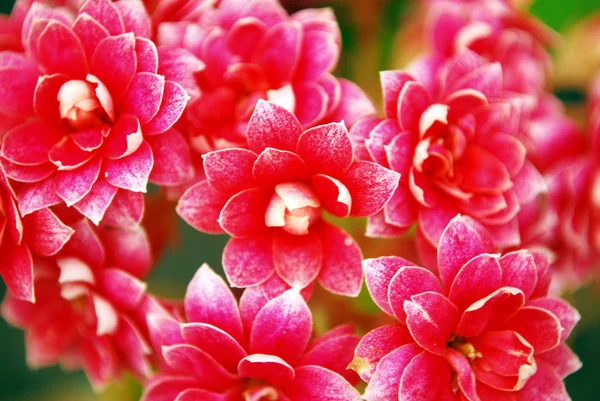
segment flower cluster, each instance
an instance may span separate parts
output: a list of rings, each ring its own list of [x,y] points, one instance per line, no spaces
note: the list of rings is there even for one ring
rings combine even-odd
[[[0,311],[5,320],[24,331],[28,363],[33,369],[58,364],[67,369],[83,369],[96,390],[128,372],[144,384],[143,401],[277,401],[570,400],[562,380],[582,365],[565,342],[581,316],[558,295],[561,290],[598,276],[600,222],[600,79],[590,92],[585,131],[567,116],[563,105],[549,90],[552,62],[548,49],[556,35],[507,1],[427,0],[420,5],[426,34],[414,40],[427,49],[405,69],[382,71],[383,117],[358,85],[333,75],[341,54],[341,32],[332,9],[307,9],[291,14],[276,0],[18,0],[11,15],[0,19],[0,273],[8,289]],[[145,282],[163,249],[174,242],[177,215],[197,231],[230,236],[222,254],[223,278],[204,263],[191,280],[183,301],[165,301],[149,291]],[[364,277],[369,296],[384,313],[363,319],[348,299],[360,295]],[[398,249],[373,246],[380,237],[401,237],[415,249],[418,263]],[[352,324],[326,328],[334,315],[369,332],[361,339]]]

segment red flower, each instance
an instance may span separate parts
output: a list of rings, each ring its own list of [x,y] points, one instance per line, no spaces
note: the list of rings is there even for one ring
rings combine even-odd
[[[502,87],[502,67],[497,63],[490,64],[473,52],[467,50],[440,66],[430,66],[432,70],[418,69],[419,81],[403,71],[382,72],[382,80],[387,120],[368,118],[356,123],[350,133],[360,158],[374,161],[401,173],[400,186],[383,211],[370,218],[369,234],[375,236],[391,236],[400,234],[418,220],[421,252],[426,255],[437,246],[441,233],[452,217],[459,213],[467,214],[487,226],[499,248],[518,246],[520,242],[517,214],[522,203],[527,203],[545,190],[544,180],[526,157],[525,146],[517,139],[522,131],[523,117],[531,106],[521,97],[507,97]]]
[[[459,53],[465,47],[493,62],[502,63],[503,83],[505,89],[516,92],[537,95],[544,90],[552,68],[551,57],[543,46],[556,41],[554,33],[540,22],[517,11],[509,2],[501,0],[480,2],[470,1],[440,0],[434,1],[435,5],[428,5],[428,25],[427,30],[433,50],[433,57],[447,58]]]
[[[55,258],[35,259],[35,304],[22,301],[8,293],[2,305],[2,316],[10,323],[24,330],[28,364],[32,369],[59,364],[67,369],[84,369],[93,385],[98,388],[121,375],[124,370],[128,370],[141,377],[150,376],[152,351],[148,341],[145,319],[146,313],[167,313],[153,298],[146,294],[146,284],[140,281],[152,263],[149,247],[144,229],[95,231],[87,220],[82,220],[74,225],[75,233],[63,250]]]
[[[354,372],[345,370],[352,357],[351,351],[359,341],[349,326],[338,327],[309,344],[312,330],[312,317],[307,305],[297,291],[290,290],[264,304],[250,297],[242,297],[239,311],[235,298],[224,281],[206,265],[199,269],[188,288],[185,299],[186,324],[160,315],[149,315],[148,324],[154,346],[162,352],[163,368],[145,387],[143,401],[174,401],[199,400],[214,401],[237,400],[256,401],[265,399],[297,401],[319,400],[324,401],[358,401],[361,397],[348,381],[356,379]],[[255,310],[255,314],[248,314],[249,310]]]
[[[53,212],[46,208],[37,211],[23,218],[17,208],[14,192],[0,167],[0,253],[1,257],[0,264],[0,274],[14,297],[31,302],[35,301],[33,266],[33,255],[52,256],[61,250],[73,234],[73,230],[62,222]]]
[[[491,240],[483,228],[470,218],[458,216],[450,222],[442,235],[438,250],[439,278],[429,271],[396,257],[365,260],[364,267],[369,292],[381,309],[397,318],[401,323],[377,328],[366,335],[357,347],[352,366],[368,384],[364,397],[367,401],[407,400],[540,400],[569,400],[561,379],[580,368],[581,363],[564,342],[579,319],[579,314],[567,303],[559,299],[546,296],[549,280],[548,263],[542,255],[523,250],[500,255],[491,254]]]
[[[353,162],[353,150],[344,123],[334,123],[315,127],[304,132],[295,116],[280,106],[260,100],[249,122],[247,132],[249,149],[226,149],[204,154],[204,168],[207,179],[190,188],[180,200],[177,211],[190,224],[199,230],[209,233],[229,233],[232,237],[224,251],[223,262],[226,275],[233,286],[245,287],[263,284],[275,273],[290,286],[302,289],[318,278],[323,287],[333,292],[353,296],[358,295],[362,280],[360,248],[348,234],[321,219],[323,209],[337,217],[372,215],[382,209],[397,186],[399,174],[367,161]]]
[[[21,183],[17,189],[19,208],[23,215],[63,202],[73,207],[98,225],[111,205],[139,218],[143,207],[142,195],[149,180],[160,185],[174,185],[188,179],[191,172],[188,147],[182,135],[172,127],[182,113],[190,96],[178,82],[201,63],[190,56],[183,63],[169,51],[158,50],[149,39],[150,21],[141,3],[125,1],[89,0],[80,9],[75,21],[38,3],[32,5],[23,24],[22,37],[27,56],[11,52],[3,52],[0,56],[3,67],[0,74],[3,89],[0,101],[2,112],[16,121],[2,139],[1,162],[8,177]]]
[[[187,115],[190,125],[188,132],[193,146],[200,153],[222,148],[246,146],[246,126],[258,99],[268,100],[284,107],[295,114],[305,129],[320,124],[344,120],[349,125],[363,116],[375,113],[374,106],[364,93],[351,82],[333,77],[331,73],[337,64],[340,51],[340,31],[331,9],[308,9],[289,16],[277,0],[222,0],[217,5],[210,1],[201,2],[167,1],[155,11],[154,19],[176,21],[158,25],[158,44],[178,49],[187,49],[205,63],[205,68],[196,75],[201,92],[199,97],[190,104]]]

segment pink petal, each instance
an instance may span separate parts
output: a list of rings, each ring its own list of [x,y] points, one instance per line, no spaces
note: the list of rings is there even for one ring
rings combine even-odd
[[[190,283],[187,290],[185,300],[185,310],[188,321],[192,322],[207,323],[223,330],[229,334],[239,342],[243,343],[243,333],[242,324],[236,301],[233,295],[224,280],[212,271],[208,265],[203,265],[198,271]]]
[[[239,55],[245,59],[249,59],[256,48],[257,44],[268,29],[264,23],[257,19],[249,18],[247,19],[239,19],[236,22],[227,33],[226,39],[228,48],[235,54]]]
[[[226,398],[222,394],[218,394],[198,389],[187,389],[180,393],[174,401],[194,401],[198,400],[207,401],[226,401]],[[147,401],[153,401],[152,399]]]
[[[319,126],[308,130],[303,133],[298,140],[297,151],[298,155],[303,159],[311,173],[320,173],[338,177],[346,172],[352,163],[353,156],[352,145],[345,125],[340,123],[331,123],[331,124]]]
[[[527,306],[520,309],[518,312],[503,328],[516,331],[522,336],[534,347],[536,354],[550,350],[558,346],[561,340],[561,327],[559,319],[553,314],[544,309],[534,306]]]
[[[540,359],[552,366],[558,375],[563,379],[569,375],[579,370],[583,366],[578,356],[565,344],[562,344],[557,347],[540,355],[536,356],[536,358]]]
[[[105,159],[104,172],[104,177],[108,182],[116,187],[136,192],[146,192],[146,189],[150,173],[152,169],[154,162],[151,149],[147,142],[143,142],[135,152],[130,155],[117,160]]]
[[[148,122],[158,113],[162,101],[165,85],[165,80],[163,76],[146,72],[142,72],[135,75],[125,95],[123,108],[121,112],[135,115],[139,120],[142,125]]]
[[[2,247],[8,249],[2,249],[3,255],[2,261],[0,264],[0,273],[8,289],[16,298],[31,302],[35,302],[33,274],[33,263],[31,254],[28,248],[25,244]],[[3,241],[4,246],[8,241]]]
[[[527,299],[530,297],[534,290],[537,283],[537,268],[532,254],[525,250],[507,253],[499,261],[502,268],[502,286],[508,286],[521,289]]]
[[[525,339],[513,331],[486,331],[481,335],[471,340],[471,344],[483,356],[475,362],[475,366],[480,366],[484,369],[503,376],[518,376],[518,385],[523,385],[535,372],[534,349]],[[482,381],[486,382],[482,375]],[[490,386],[494,383],[488,383]]]
[[[38,39],[39,46],[38,47],[40,61],[46,71],[51,74],[56,73],[63,73],[69,76],[76,77],[82,77],[86,75],[88,71],[88,66],[84,50],[82,45],[78,38],[72,30],[61,22],[55,20],[50,22]],[[60,52],[55,51],[61,48]]]
[[[366,283],[368,290],[372,298],[379,308],[388,314],[393,315],[392,307],[389,302],[388,293],[390,284],[392,280],[397,273],[401,269],[406,266],[414,266],[414,264],[399,257],[394,256],[363,260],[362,264]]]
[[[118,267],[138,278],[145,278],[153,264],[152,254],[149,239],[143,227],[134,227],[126,230],[112,230],[107,232],[102,238],[107,254],[107,265]]]
[[[2,145],[2,156],[10,161],[14,163],[26,165],[37,165],[49,161],[48,154],[52,148],[61,139],[61,133],[57,131],[52,127],[44,124],[40,121],[35,120],[18,126],[7,132],[3,138]]]
[[[384,356],[379,362],[375,371],[371,378],[365,391],[364,398],[371,401],[385,401],[398,399],[400,382],[406,368],[414,358],[423,351],[416,343],[410,343],[403,345]]]
[[[227,195],[233,195],[239,192],[254,186],[253,167],[257,159],[256,154],[251,151],[244,149],[233,148],[214,151],[203,155],[204,167],[208,182],[215,190]]]
[[[295,116],[283,108],[271,103],[259,100],[252,115],[248,124],[247,135],[249,148],[259,155],[265,148],[270,147],[281,150],[296,151],[298,139],[302,133],[302,129],[300,124]]]
[[[461,312],[473,303],[495,291],[501,287],[502,277],[502,270],[497,255],[482,254],[477,256],[470,260],[461,268],[450,286],[449,295],[449,300],[453,302]]]
[[[386,151],[386,148],[394,138],[398,135],[400,130],[396,121],[391,119],[383,120],[383,121],[373,128],[365,142],[368,151],[373,161],[383,166],[388,168],[390,167]]]
[[[394,226],[404,228],[409,227],[414,223],[417,218],[418,210],[418,205],[414,200],[410,192],[406,187],[398,186],[398,187],[383,210],[385,222]]]
[[[199,390],[187,390],[198,385],[195,378],[186,376],[172,376],[158,375],[146,384],[141,401],[172,401],[179,400],[178,395],[183,394],[188,391],[201,391],[202,396],[205,391]],[[207,401],[215,401],[209,398],[208,397]],[[222,401],[217,399],[216,401]]]
[[[75,142],[72,136],[64,136],[61,140],[52,147],[48,154],[48,159],[61,170],[73,170],[82,166],[93,158],[96,152],[90,152],[82,150]]]
[[[218,222],[219,215],[223,207],[227,201],[228,197],[217,192],[210,186],[206,180],[203,180],[188,189],[179,200],[176,210],[179,215],[189,224],[198,230],[208,233],[215,234],[220,234],[224,232]]]
[[[295,100],[294,114],[297,116],[303,127],[309,127],[313,126],[321,120],[325,115],[327,111],[328,96],[324,89],[316,82],[309,81],[294,85],[293,89],[293,93]]]
[[[304,181],[308,176],[307,168],[303,160],[295,153],[288,151],[271,148],[267,148],[260,153],[254,164],[252,170],[252,175],[256,181],[264,185],[276,185],[280,183],[292,181]]]
[[[385,168],[372,162],[364,161],[358,161],[353,164],[341,180],[348,189],[352,197],[352,216],[366,216],[374,214],[381,210],[390,199],[398,186],[400,175],[394,171]]]
[[[509,174],[504,164],[488,151],[476,146],[469,146],[466,150],[458,164],[463,172],[463,179],[461,186],[463,189],[480,193],[503,192],[511,188],[512,184]]]
[[[18,207],[21,214],[23,216],[42,209],[61,203],[63,201],[56,195],[53,180],[44,180],[34,184],[25,184],[21,186],[20,192],[18,198]]]
[[[388,118],[396,118],[399,97],[402,90],[409,81],[414,81],[414,78],[407,73],[402,71],[380,71],[380,79],[383,91],[383,95],[385,107],[385,113]]]
[[[159,59],[158,74],[164,75],[166,80],[177,83],[183,87],[190,96],[196,97],[200,94],[193,74],[205,68],[204,63],[199,60],[192,54],[188,51],[184,49],[174,49],[162,48],[157,52],[151,41],[145,41],[141,42],[138,38],[138,48],[142,42],[143,44],[145,59],[151,60],[150,55]],[[138,59],[141,57],[138,52]],[[147,61],[143,64],[149,64]]]
[[[318,197],[327,211],[338,217],[348,217],[352,206],[352,197],[347,187],[340,181],[332,177],[322,174],[317,174],[312,177],[311,183]]]
[[[496,134],[486,142],[485,147],[488,150],[499,160],[506,166],[509,175],[512,177],[516,176],[522,168],[525,161],[527,151],[524,145],[519,140],[512,136],[503,134]]]
[[[398,119],[401,129],[412,132],[424,132],[419,128],[422,124],[421,117],[426,110],[431,104],[430,96],[427,90],[421,83],[414,81],[409,81],[404,86],[401,91],[399,96],[397,113]]]
[[[444,358],[456,373],[457,377],[456,381],[463,397],[469,401],[477,401],[481,398],[478,398],[476,377],[471,368],[469,360],[460,352],[452,348],[448,347],[445,353]]]
[[[399,237],[407,231],[409,227],[401,228],[390,224],[386,222],[385,216],[384,209],[374,215],[368,217],[367,222],[368,220],[367,228],[365,233],[366,237],[377,238],[394,238]]]
[[[48,209],[43,209],[28,215],[23,218],[23,224],[26,228],[25,233],[25,241],[30,246],[30,250],[37,254],[44,256],[50,256],[54,255],[60,251],[70,239],[74,232],[72,228],[64,224],[53,212]]]
[[[341,85],[341,100],[337,109],[327,118],[331,121],[344,121],[347,126],[350,127],[359,120],[364,117],[371,116],[376,114],[376,109],[372,101],[369,97],[359,86],[354,83],[344,79],[338,79]]]
[[[402,399],[420,401],[432,401],[439,400],[451,385],[451,381],[452,371],[446,362],[441,358],[427,352],[422,353],[413,358],[404,371],[400,384],[399,397]]]
[[[145,208],[143,194],[135,192],[119,189],[116,194],[107,210],[103,219],[104,223],[110,226],[120,228],[130,228],[138,225],[141,221],[143,217]]]
[[[111,35],[118,35],[124,33],[124,25],[119,11],[113,3],[107,0],[90,0],[85,3],[83,7],[79,10],[79,14],[86,13],[95,19],[107,29]]]
[[[360,337],[354,334],[353,328],[351,333],[347,334],[333,336],[315,347],[314,346],[305,354],[300,362],[301,366],[312,365],[320,366],[332,371],[341,375],[353,384],[357,384],[358,379],[357,373],[347,368],[353,359],[353,355],[352,351],[359,343]],[[325,337],[337,329],[334,329],[324,335]]]
[[[519,289],[508,287],[504,287],[495,291],[486,297],[479,300],[468,307],[463,314],[457,327],[454,334],[465,337],[474,337],[480,334],[489,326],[497,327],[503,324],[514,316],[521,309],[525,302],[523,293]]]
[[[401,180],[405,183],[408,179],[408,174],[411,167],[414,152],[416,145],[414,135],[414,133],[409,131],[404,131],[395,136],[392,140],[385,148],[386,157],[389,162],[389,165],[391,169],[398,172],[402,175]]]
[[[114,305],[125,310],[131,310],[140,305],[142,299],[146,292],[146,284],[123,270],[115,269],[106,269],[102,276],[101,286],[103,291]]]
[[[517,401],[543,401],[547,400],[558,401],[567,401],[571,400],[566,391],[565,386],[560,377],[551,367],[542,361],[538,365],[538,370],[536,374],[530,378],[525,386],[516,396]]]
[[[285,82],[290,82],[297,68],[299,62],[302,43],[302,27],[300,23],[293,21],[286,21],[268,30],[259,43],[251,60],[265,68],[265,74],[269,77],[274,86],[278,86]]]
[[[121,114],[111,129],[105,145],[103,149],[106,156],[112,159],[119,159],[127,156],[137,151],[144,140],[141,129],[140,122],[134,115],[126,114]]]
[[[302,289],[306,287],[317,278],[322,264],[323,251],[319,236],[308,234],[309,235],[298,236],[285,233],[281,233],[273,237],[273,261],[276,273],[288,284],[293,288]]]
[[[440,278],[445,287],[449,288],[461,267],[469,260],[476,256],[493,250],[491,241],[485,229],[472,219],[459,215],[452,219],[441,236],[439,244],[438,255],[438,263],[440,271]]]
[[[266,229],[264,218],[271,195],[270,191],[260,188],[251,188],[242,191],[231,197],[224,206],[219,216],[219,224],[227,233],[236,238],[247,238],[260,233]]]
[[[132,80],[136,71],[135,37],[131,32],[117,36],[111,36],[101,41],[94,52],[90,62],[91,72],[94,75],[107,87],[113,98],[116,102],[124,95]]]
[[[99,179],[94,185],[89,193],[80,201],[74,205],[74,208],[97,225],[102,219],[106,211],[110,205],[117,192],[117,188],[107,182],[103,179]]]
[[[412,296],[426,292],[431,292],[442,293],[443,291],[438,278],[430,271],[420,267],[407,266],[403,266],[395,273],[388,286],[388,301],[394,315],[401,321],[405,321],[407,317],[404,308],[405,301],[410,301]]]
[[[7,177],[16,181],[22,182],[33,183],[41,181],[51,176],[56,171],[56,167],[51,163],[46,163],[39,165],[32,165],[30,166],[15,164],[6,159],[0,158],[1,167]]]
[[[410,300],[405,301],[404,305],[404,309],[407,316],[406,323],[408,328],[416,342],[422,347],[435,354],[442,355],[452,333],[454,332],[459,321],[459,310],[448,299],[441,294],[429,291],[412,296]]]
[[[140,73],[142,72],[157,73],[158,69],[158,52],[155,44],[151,40],[144,38],[136,37],[136,42],[135,46],[137,63],[137,72]],[[183,52],[187,53],[184,49],[179,49]],[[161,75],[167,75],[162,73],[161,73]]]
[[[312,330],[312,317],[306,303],[297,291],[290,290],[273,299],[266,304],[257,315],[252,327],[249,350],[253,353],[260,353],[278,356],[290,364],[297,362],[305,350],[310,338]]]
[[[559,320],[562,329],[561,332],[561,342],[566,341],[576,325],[580,320],[581,316],[575,308],[565,301],[561,299],[552,297],[546,297],[542,298],[538,298],[530,301],[527,305],[538,307],[550,312]]]
[[[96,157],[83,166],[74,170],[58,171],[54,181],[57,195],[61,197],[65,202],[67,206],[71,206],[82,200],[91,190],[99,175],[101,169],[101,165],[102,158]]]
[[[242,359],[239,363],[237,370],[240,377],[254,379],[262,380],[273,385],[278,386],[285,385],[294,379],[295,375],[294,368],[282,359],[274,355],[252,354]]]
[[[96,48],[101,41],[109,36],[109,31],[95,19],[86,13],[81,13],[77,18],[73,24],[72,29],[79,39],[84,50],[87,60],[90,60]]]
[[[100,128],[94,128],[87,130],[83,131],[79,131],[71,134],[71,137],[77,146],[83,150],[89,152],[97,149],[104,143],[104,139],[108,134],[110,129],[108,126],[104,126]]]
[[[33,66],[26,68],[20,68],[16,67],[8,67],[0,68],[0,81],[2,84],[0,88],[0,105],[3,113],[14,115],[27,116],[33,113],[33,105],[32,101],[37,84],[38,74]]]
[[[162,346],[162,352],[163,356],[170,367],[181,373],[194,376],[197,386],[208,390],[221,391],[235,384],[235,377],[229,373],[222,367],[213,358],[203,351],[190,345],[180,345]]]
[[[177,129],[171,129],[161,135],[147,137],[146,141],[151,147],[155,163],[150,175],[149,180],[154,184],[169,186],[181,184],[191,179],[193,172],[190,150],[189,146],[184,137]]]
[[[106,261],[106,254],[104,246],[89,220],[85,219],[79,221],[71,226],[75,231],[69,242],[65,245],[64,252],[73,255],[78,255],[78,257],[91,266],[104,266]]]
[[[404,324],[395,324],[382,326],[375,329],[366,334],[355,348],[353,361],[348,366],[348,368],[355,370],[365,382],[370,382],[380,360],[395,349],[407,344],[415,342]]]
[[[356,122],[351,128],[349,134],[353,147],[355,159],[362,160],[372,161],[371,154],[367,151],[365,141],[369,138],[371,131],[383,120],[377,117],[366,117]]]
[[[351,236],[339,228],[328,223],[322,222],[318,228],[318,233],[321,238],[323,253],[323,265],[318,278],[319,282],[324,288],[333,293],[353,297],[357,296],[361,288],[363,275],[361,266],[362,256],[361,251],[357,244]]]
[[[133,32],[136,37],[140,37],[149,38],[151,34],[151,21],[142,2],[117,2],[115,4],[123,20],[124,26],[124,30],[127,32]]]
[[[146,318],[150,340],[155,350],[161,350],[163,345],[169,345],[180,344],[184,342],[181,332],[180,323],[165,313],[149,313]]]
[[[337,64],[340,52],[340,47],[336,40],[336,35],[322,31],[318,31],[306,32],[305,30],[302,41],[302,48],[296,76],[294,78],[299,81],[314,81],[320,78],[324,73],[331,72]]]
[[[172,127],[180,118],[190,98],[190,96],[186,90],[179,84],[175,82],[167,80],[164,85],[164,90],[159,110],[150,121],[142,127],[143,131],[148,134],[156,134],[165,132]]]
[[[316,366],[304,366],[295,369],[296,377],[294,381],[285,387],[284,391],[286,396],[296,401],[309,401],[318,399],[322,401],[361,401],[360,394],[343,377],[336,373],[324,368]]]
[[[210,355],[229,371],[236,371],[238,364],[247,354],[237,340],[228,333],[212,325],[204,323],[189,323],[181,325],[181,332],[186,342],[202,350]]]

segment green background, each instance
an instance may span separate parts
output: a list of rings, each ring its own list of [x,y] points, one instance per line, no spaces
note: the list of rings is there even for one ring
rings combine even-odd
[[[22,332],[9,326],[0,319],[0,401],[36,401],[41,400],[82,401],[95,399],[83,373],[66,373],[57,368],[47,368],[32,372],[25,366],[25,350]],[[177,247],[168,251],[150,277],[150,290],[162,295],[182,297],[187,283],[201,264],[207,262],[216,269],[220,269],[220,256],[227,239],[222,236],[209,236],[196,232],[180,221],[182,235]],[[566,380],[568,390],[574,401],[600,401],[600,292],[598,288],[586,287],[570,297],[584,318],[571,337],[571,345],[583,362],[584,368]],[[363,69],[360,73],[376,77],[378,70],[388,68],[392,55],[393,40],[399,21],[411,6],[405,1],[368,0],[384,4],[379,9],[379,20],[372,45],[376,47],[374,54],[379,58],[371,70]],[[533,3],[531,11],[554,29],[561,32],[582,18],[600,8],[600,0],[538,0]],[[356,79],[344,58],[353,57],[361,51],[357,41],[357,29],[352,21],[350,7],[352,0],[335,1],[334,8],[342,29],[344,45],[343,58],[337,74],[352,79]],[[139,387],[128,378],[97,397],[102,400],[111,401],[135,401],[139,395]],[[14,1],[0,0],[0,12],[9,13]],[[320,1],[310,3],[315,6],[326,6],[332,2]],[[4,295],[5,287],[0,282],[0,295]]]

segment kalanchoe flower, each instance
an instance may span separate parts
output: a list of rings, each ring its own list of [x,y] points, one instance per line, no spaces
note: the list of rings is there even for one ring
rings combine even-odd
[[[52,256],[61,250],[73,234],[73,230],[62,222],[52,211],[46,208],[37,211],[23,218],[17,208],[14,192],[0,167],[0,273],[12,295],[19,299],[31,302],[35,301],[33,266],[33,255]]]
[[[579,319],[579,314],[563,300],[546,296],[549,280],[548,264],[543,255],[523,250],[500,255],[490,253],[492,240],[482,227],[469,217],[456,216],[443,232],[438,251],[439,277],[396,256],[365,260],[364,265],[367,284],[372,297],[382,310],[398,319],[400,323],[380,327],[370,332],[362,339],[355,352],[355,358],[351,365],[368,384],[364,396],[366,401],[417,400],[514,400],[518,401],[569,400],[561,379],[579,369],[581,363],[564,342]]]
[[[224,269],[230,283],[236,287],[248,287],[264,283],[275,273],[290,286],[301,289],[307,287],[317,278],[326,289],[343,295],[356,296],[360,290],[362,278],[360,249],[351,237],[340,229],[322,220],[322,212],[326,211],[338,217],[367,216],[378,212],[387,202],[398,184],[399,175],[372,162],[364,161],[353,161],[353,149],[344,123],[334,123],[320,126],[304,131],[295,116],[280,106],[260,100],[249,123],[247,132],[249,149],[225,149],[204,154],[204,168],[207,179],[190,188],[180,200],[177,211],[190,224],[199,230],[209,233],[228,233],[233,237],[226,246],[223,257]]]
[[[36,2],[32,5],[23,24],[22,39],[26,55],[9,52],[0,53],[2,93],[0,98],[2,113],[22,122],[15,125],[4,135],[0,158],[7,176],[21,184],[17,188],[19,208],[24,216],[60,202],[73,207],[98,225],[111,205],[138,222],[142,215],[143,205],[142,195],[149,180],[160,185],[174,185],[188,179],[191,171],[188,147],[182,135],[172,127],[182,113],[190,96],[178,82],[192,69],[200,68],[201,63],[189,54],[184,63],[171,52],[158,50],[149,39],[150,21],[141,3],[134,1],[89,0],[80,9],[75,21]]]
[[[235,298],[224,281],[206,265],[199,269],[188,288],[185,299],[185,323],[159,315],[148,315],[148,324],[153,344],[162,355],[163,365],[160,371],[145,387],[143,401],[185,401],[189,400],[218,401],[257,401],[262,400],[285,401],[360,401],[360,395],[347,380],[356,381],[355,373],[346,369],[358,340],[350,326],[340,326],[309,343],[312,330],[312,317],[306,303],[296,290],[290,290],[264,304],[243,296],[239,311]],[[255,314],[247,314],[247,310],[256,310]]]
[[[147,335],[145,315],[149,313],[168,313],[158,302],[146,293],[146,285],[140,280],[146,273],[152,262],[149,246],[143,229],[106,231],[94,229],[86,219],[74,225],[75,233],[63,250],[53,258],[40,258],[35,260],[35,304],[24,302],[7,293],[2,306],[2,317],[15,326],[24,330],[28,365],[32,368],[39,368],[58,364],[67,370],[84,369],[93,386],[98,389],[127,370],[141,377],[148,377],[151,373],[152,350]]]
[[[308,9],[289,16],[277,0],[225,0],[221,1],[190,2],[168,1],[156,10],[157,18],[165,20],[169,13],[177,13],[171,17],[176,22],[164,22],[158,26],[158,44],[176,49],[187,49],[205,63],[205,68],[195,76],[202,93],[191,103],[186,114],[190,126],[188,131],[193,147],[201,153],[226,147],[246,146],[246,126],[258,99],[268,100],[283,106],[296,115],[304,128],[330,122],[344,121],[348,126],[361,117],[374,113],[375,109],[368,97],[354,84],[346,80],[334,78],[331,74],[338,61],[341,40],[339,28],[331,9]],[[184,8],[172,7],[184,3]]]
[[[502,66],[504,88],[511,91],[536,95],[544,90],[551,71],[551,57],[544,47],[556,41],[555,34],[540,22],[518,11],[508,1],[496,0],[480,2],[475,1],[437,0],[431,1],[427,8],[429,42],[432,48],[431,58],[449,58],[467,48],[493,62],[500,62]]]
[[[368,232],[372,236],[394,236],[403,232],[418,220],[420,251],[426,256],[431,248],[434,256],[441,233],[452,217],[459,213],[470,215],[488,228],[499,248],[518,246],[520,241],[517,217],[521,203],[527,203],[546,189],[543,178],[526,158],[526,150],[520,139],[525,117],[531,106],[523,97],[507,97],[502,88],[502,66],[497,63],[490,64],[473,52],[466,50],[434,70],[418,69],[419,81],[407,73],[399,71],[386,71],[381,74],[387,119],[366,118],[354,125],[350,133],[358,155],[361,159],[374,161],[401,173],[401,182],[396,192],[383,211],[370,218]]]

